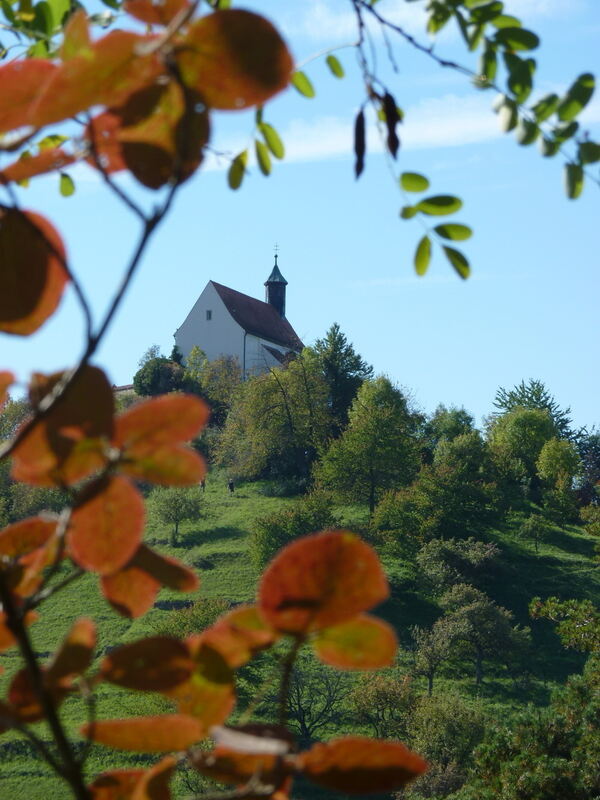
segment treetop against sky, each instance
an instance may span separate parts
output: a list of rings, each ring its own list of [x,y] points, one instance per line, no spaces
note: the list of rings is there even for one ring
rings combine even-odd
[[[298,64],[315,85],[316,97],[310,101],[290,88],[266,107],[265,120],[279,130],[287,155],[265,179],[251,157],[243,187],[232,194],[225,177],[232,156],[253,144],[254,113],[213,114],[213,151],[199,172],[181,191],[174,210],[148,252],[122,311],[101,347],[100,359],[115,384],[130,382],[140,356],[154,341],[170,353],[172,336],[209,278],[262,298],[263,283],[272,265],[274,243],[279,243],[281,268],[288,281],[287,315],[304,342],[313,343],[336,320],[366,360],[411,390],[419,404],[431,411],[438,402],[464,404],[478,418],[491,411],[495,389],[532,377],[543,380],[561,404],[572,406],[575,425],[597,423],[598,374],[590,366],[598,337],[597,313],[598,261],[594,239],[600,195],[590,180],[576,203],[564,197],[561,156],[546,160],[532,147],[518,147],[512,134],[503,134],[491,108],[496,92],[475,90],[466,75],[441,67],[427,55],[391,36],[396,72],[378,33],[375,38],[378,72],[405,113],[396,171],[424,172],[431,181],[431,193],[460,195],[465,205],[451,220],[471,226],[474,238],[458,244],[473,266],[470,279],[461,282],[436,247],[427,276],[416,277],[412,257],[422,231],[419,219],[400,220],[399,209],[419,196],[402,195],[370,113],[366,121],[366,170],[357,182],[354,177],[353,127],[365,94],[352,45],[357,36],[350,4],[341,0],[281,3],[265,0],[250,7],[270,17],[286,36]],[[20,193],[25,206],[47,213],[63,233],[75,268],[100,310],[107,301],[132,247],[135,221],[107,195],[97,174],[85,164],[72,169],[77,193],[68,199],[59,195],[57,175],[38,179]],[[563,92],[581,72],[599,72],[600,9],[593,0],[506,0],[506,9],[541,36],[534,99],[550,91]],[[4,365],[15,365],[22,381],[32,370],[64,368],[78,356],[80,323],[74,299],[69,292],[60,310],[35,337],[22,341],[3,338]],[[381,0],[380,11],[427,46],[424,3]],[[450,27],[436,38],[435,53],[476,70],[478,54],[467,54],[457,31]],[[583,128],[598,137],[600,102],[595,96],[579,118]],[[324,59],[332,46],[347,75],[341,81],[330,73]],[[147,204],[153,199],[126,177],[123,184]]]

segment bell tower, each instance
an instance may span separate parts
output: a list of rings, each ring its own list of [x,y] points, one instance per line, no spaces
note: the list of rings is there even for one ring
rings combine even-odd
[[[285,319],[285,308],[286,290],[287,282],[281,273],[278,266],[278,254],[276,250],[274,260],[274,265],[270,275],[265,283],[266,290],[265,295],[265,301],[274,308],[281,317]]]

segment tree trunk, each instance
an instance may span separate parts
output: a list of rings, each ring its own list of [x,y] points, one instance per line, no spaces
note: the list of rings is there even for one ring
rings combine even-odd
[[[428,696],[431,697],[433,692],[434,674],[430,672],[427,676],[428,684]]]

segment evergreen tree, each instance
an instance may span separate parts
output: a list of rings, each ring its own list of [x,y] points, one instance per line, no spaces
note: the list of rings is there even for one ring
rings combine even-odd
[[[508,390],[502,387],[497,390],[493,405],[503,413],[510,412],[517,408],[534,409],[547,411],[561,437],[566,438],[572,438],[574,434],[571,428],[572,421],[570,416],[571,412],[570,406],[563,410],[541,380],[529,379],[526,383],[523,379],[519,384]]]

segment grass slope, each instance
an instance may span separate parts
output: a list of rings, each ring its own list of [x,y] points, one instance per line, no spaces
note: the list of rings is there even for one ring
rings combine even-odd
[[[255,518],[286,506],[291,500],[264,496],[261,484],[243,485],[230,496],[223,478],[215,474],[207,483],[203,518],[180,526],[180,547],[169,547],[169,530],[155,520],[148,521],[145,541],[199,569],[202,582],[196,597],[163,590],[153,610],[141,619],[130,621],[118,616],[101,597],[96,576],[87,575],[47,601],[40,620],[31,627],[36,652],[50,656],[76,616],[87,615],[97,622],[99,633],[98,659],[109,647],[169,628],[170,610],[202,598],[223,599],[231,603],[253,600],[257,576],[250,557],[251,524]],[[516,538],[518,519],[489,534],[502,550],[501,563],[491,576],[486,590],[495,600],[513,611],[519,623],[531,625],[527,612],[528,601],[535,595],[596,599],[600,596],[600,571],[592,560],[594,540],[577,528],[555,529],[535,554],[533,546]],[[580,667],[581,659],[563,650],[549,624],[537,622],[532,625],[535,646],[533,670],[537,677],[520,686],[501,673],[491,673],[480,693],[483,699],[503,713],[525,702],[546,703],[550,687]],[[31,752],[28,744],[14,733],[5,733],[0,740],[0,800],[38,800],[67,797],[68,793]],[[410,625],[430,625],[438,613],[436,606],[393,557],[383,557],[392,586],[392,598],[378,611],[397,627],[401,641],[407,642]],[[115,687],[101,686],[98,693],[97,718],[110,718],[143,713],[165,713],[170,707],[162,697],[121,691]],[[91,776],[102,770],[140,762],[140,757],[93,747],[86,765]],[[72,699],[64,704],[61,714],[72,735],[87,716],[82,700]],[[440,678],[440,691],[453,687],[467,694],[475,694],[472,680],[449,670]],[[0,690],[3,696],[20,660],[14,650],[3,655],[4,672],[0,677]],[[339,509],[345,525],[365,523],[364,509],[349,508]],[[409,664],[406,652],[400,656],[400,664]],[[44,725],[39,724],[39,734],[45,736]]]

